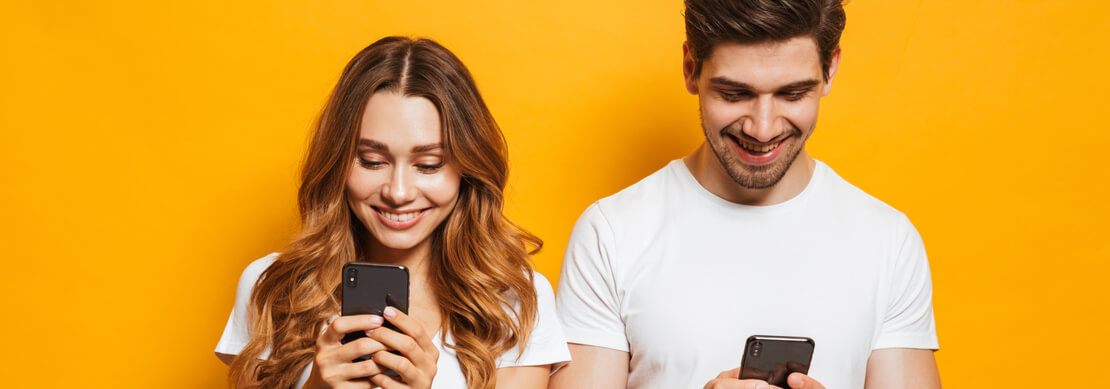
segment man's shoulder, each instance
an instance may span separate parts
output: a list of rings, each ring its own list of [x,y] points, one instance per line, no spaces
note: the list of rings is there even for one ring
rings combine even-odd
[[[598,210],[610,223],[614,222],[639,221],[648,214],[647,210],[659,209],[661,204],[665,201],[676,186],[681,185],[678,169],[682,168],[682,160],[672,160],[667,164],[639,181],[611,195],[597,201],[592,207]]]
[[[825,178],[826,195],[820,201],[827,201],[833,203],[825,205],[830,209],[837,209],[845,215],[851,215],[853,219],[878,227],[888,227],[893,224],[909,223],[908,217],[901,211],[848,181],[837,173],[831,167],[825,166],[826,171]]]

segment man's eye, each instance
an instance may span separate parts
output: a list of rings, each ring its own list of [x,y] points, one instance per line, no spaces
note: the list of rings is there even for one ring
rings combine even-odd
[[[797,101],[805,97],[806,92],[785,92],[780,95],[787,101]]]
[[[751,98],[753,94],[746,92],[736,92],[738,93],[721,92],[721,95],[725,100],[734,102]]]
[[[363,168],[372,169],[376,169],[382,167],[386,162],[368,160],[360,157],[358,162]]]

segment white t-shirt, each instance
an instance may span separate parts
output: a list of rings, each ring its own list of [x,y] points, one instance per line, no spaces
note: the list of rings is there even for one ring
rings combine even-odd
[[[554,295],[549,281],[540,273],[533,271],[538,302],[537,309],[537,321],[523,355],[519,355],[517,348],[512,348],[501,355],[497,361],[497,367],[532,366],[553,364],[553,370],[570,360],[569,350],[555,310]],[[234,307],[215,350],[218,354],[238,355],[250,339],[247,315],[251,292],[259,277],[274,261],[278,256],[277,252],[251,262],[243,272],[239,280]],[[466,388],[466,383],[455,352],[444,345],[438,333],[431,339],[441,353],[437,363],[437,372],[432,385],[432,389],[445,389]],[[302,372],[296,387],[301,388],[309,377],[312,366],[311,361]],[[452,337],[448,333],[446,343],[453,346]],[[268,351],[261,356],[268,359]]]
[[[629,388],[699,388],[725,370],[739,367],[746,339],[752,335],[808,336],[817,344],[809,374],[829,388],[863,388],[869,352],[882,348],[937,349],[928,263],[920,236],[905,215],[851,185],[820,161],[804,191],[786,202],[769,206],[747,206],[726,201],[703,188],[679,159],[630,187],[591,205],[576,223],[566,252],[557,297],[558,310],[569,342],[630,352]]]

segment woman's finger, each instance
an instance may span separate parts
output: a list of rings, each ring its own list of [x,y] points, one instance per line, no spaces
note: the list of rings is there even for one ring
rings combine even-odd
[[[350,342],[339,347],[334,354],[336,359],[340,362],[350,362],[355,360],[360,357],[374,354],[376,352],[385,350],[386,346],[376,340],[368,337],[364,337]]]
[[[414,339],[409,336],[386,327],[381,327],[372,331],[368,336],[384,345],[389,350],[394,350],[401,353],[405,357],[415,361],[423,359],[425,352]]]
[[[358,331],[366,331],[380,327],[383,322],[383,318],[375,315],[355,315],[340,317],[331,322],[323,333],[318,337],[317,344],[318,347],[333,347],[339,344],[344,335],[351,332]]]
[[[351,363],[344,365],[344,370],[346,375],[349,379],[360,378],[365,378],[384,373],[384,370],[376,362],[371,359],[355,363]]]
[[[372,355],[372,360],[376,362],[381,369],[385,371],[392,371],[398,375],[403,382],[416,387],[422,387],[421,383],[425,381],[423,372],[419,369],[408,359],[402,356],[387,352],[380,352]]]
[[[380,374],[370,377],[371,383],[377,387],[381,387],[383,389],[405,389],[409,388],[409,386],[385,374]]]
[[[384,318],[394,325],[403,333],[414,339],[421,348],[426,351],[435,349],[435,347],[420,321],[414,319],[410,316],[393,307],[388,307],[383,312]]]

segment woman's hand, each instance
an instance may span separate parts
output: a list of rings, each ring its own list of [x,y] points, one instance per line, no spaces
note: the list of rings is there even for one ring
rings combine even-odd
[[[384,327],[380,327],[368,332],[370,338],[385,346],[386,349],[399,351],[400,355],[389,352],[375,352],[372,356],[372,361],[383,370],[396,372],[400,379],[381,373],[370,376],[370,382],[385,389],[405,388],[418,389],[426,389],[430,387],[436,373],[439,352],[433,343],[431,337],[418,321],[392,307],[387,307],[384,312],[385,319],[397,327],[400,332]]]
[[[304,389],[329,388],[371,388],[375,386],[366,378],[382,373],[376,362],[372,360],[353,362],[356,358],[366,355],[372,355],[387,348],[381,343],[368,337],[355,340],[345,344],[341,343],[341,339],[348,333],[364,331],[368,333],[381,327],[384,318],[373,315],[354,315],[340,317],[331,322],[317,340],[314,367],[308,380],[304,385]]]

